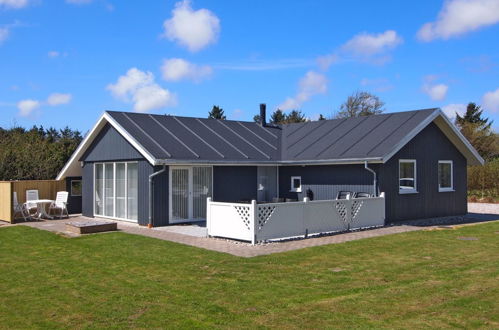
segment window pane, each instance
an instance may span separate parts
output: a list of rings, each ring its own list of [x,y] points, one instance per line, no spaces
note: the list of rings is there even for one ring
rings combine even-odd
[[[172,220],[182,220],[189,219],[189,169],[178,169],[176,168],[171,170],[172,189],[171,187],[172,197]]]
[[[412,162],[400,162],[399,167],[399,183],[400,189],[415,189],[415,164]]]
[[[196,219],[206,219],[206,199],[212,195],[212,167],[193,167],[193,217]]]
[[[72,180],[71,183],[71,195],[74,196],[81,196],[82,192],[82,189],[81,180]]]
[[[137,163],[128,163],[127,168],[127,196],[128,194],[127,218],[131,220],[137,220],[138,216],[138,168]]]
[[[293,188],[297,189],[300,188],[301,184],[301,180],[296,178],[297,179],[293,179]]]
[[[452,184],[451,175],[452,175],[451,170],[451,163],[439,163],[438,171],[439,181],[439,187],[442,188],[452,188]]]
[[[104,207],[104,215],[107,216],[114,216],[113,212],[114,208],[114,181],[113,164],[105,164],[105,181],[104,186],[105,190],[104,194],[105,198]]]
[[[125,180],[126,176],[125,169],[125,163],[117,163],[116,166],[116,217],[121,218],[126,218],[126,191]]]
[[[96,164],[95,167],[95,186],[94,184],[95,190],[95,214],[98,215],[103,215],[103,201],[104,203],[103,194],[104,185],[103,178],[103,165],[101,164]]]

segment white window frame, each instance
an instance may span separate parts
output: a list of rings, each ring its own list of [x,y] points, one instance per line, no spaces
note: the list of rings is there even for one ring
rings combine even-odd
[[[117,220],[137,223],[139,219],[120,218],[115,216],[116,214],[116,163],[125,163],[125,213],[128,218],[128,164],[133,163],[139,164],[137,161],[118,161],[116,162],[97,162],[93,164],[93,212],[94,216],[102,218],[113,219]],[[96,169],[97,165],[103,165],[103,181],[105,185],[105,164],[113,164],[113,216],[106,216],[103,214],[99,214],[96,212],[95,201],[95,189],[96,173]],[[104,201],[104,196],[102,196],[102,197]]]
[[[451,160],[440,160],[438,161],[437,170],[437,176],[439,192],[452,192],[454,191],[453,180],[453,161]],[[440,177],[438,174],[440,164],[450,164],[451,168],[450,175],[451,176],[450,180],[451,186],[442,188],[440,185]]]
[[[417,188],[417,161],[414,159],[399,159],[398,170],[398,176],[399,194],[409,194],[418,193]],[[400,167],[401,163],[413,163],[414,165],[414,188],[410,189],[405,188],[401,188],[400,183],[401,178],[400,175]]]
[[[291,176],[291,187],[290,192],[302,192],[302,183],[301,176]],[[294,180],[299,180],[300,184],[301,185],[297,188],[294,187]]]
[[[71,192],[71,196],[80,197],[82,196],[82,180],[80,179],[76,180],[70,180],[70,186]],[[79,182],[80,184],[80,194],[74,194],[73,191],[73,182]]]

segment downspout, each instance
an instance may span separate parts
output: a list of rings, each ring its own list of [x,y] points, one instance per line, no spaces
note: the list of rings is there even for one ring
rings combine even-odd
[[[373,175],[373,197],[377,197],[377,177],[376,172],[372,169],[368,167],[368,161],[365,161],[364,165],[365,169],[372,173]]]
[[[152,220],[153,200],[153,178],[158,175],[161,174],[166,171],[166,165],[163,165],[163,169],[160,170],[149,175],[149,203],[148,224],[148,228],[152,228],[153,226]]]

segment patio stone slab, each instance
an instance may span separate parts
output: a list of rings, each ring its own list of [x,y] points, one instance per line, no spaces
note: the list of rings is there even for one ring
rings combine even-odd
[[[229,254],[241,257],[252,257],[290,251],[309,247],[343,243],[345,242],[368,238],[421,230],[433,230],[437,229],[439,225],[429,226],[424,222],[420,225],[410,224],[393,224],[388,226],[367,230],[343,233],[333,235],[303,239],[254,245],[244,242],[240,242],[232,240],[219,238],[209,238],[201,236],[200,231],[206,228],[195,225],[189,229],[189,226],[180,226],[149,228],[126,222],[120,221],[116,221],[118,230],[123,232],[155,238]],[[80,235],[67,231],[65,227],[66,223],[71,222],[93,221],[100,220],[99,218],[89,218],[81,216],[71,216],[70,219],[29,222],[18,224],[59,233],[72,237]],[[457,227],[465,225],[471,225],[488,221],[499,221],[499,216],[488,217],[484,218],[470,215],[466,224],[460,222]],[[177,229],[171,227],[183,227]],[[106,218],[101,220],[108,221]]]

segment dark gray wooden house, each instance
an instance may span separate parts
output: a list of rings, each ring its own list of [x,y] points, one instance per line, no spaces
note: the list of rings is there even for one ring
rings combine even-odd
[[[339,191],[366,192],[375,195],[384,191],[386,198],[386,220],[391,221],[466,214],[467,210],[467,165],[483,164],[483,160],[440,109],[429,109],[344,119],[329,120],[274,126],[265,123],[265,106],[261,105],[261,123],[106,111],[88,134],[59,175],[58,179],[82,176],[82,214],[91,217],[105,217],[136,222],[142,225],[160,226],[203,219],[206,215],[206,199],[211,196],[214,201],[271,201],[275,198],[301,199],[308,194],[316,200],[336,198]]]

